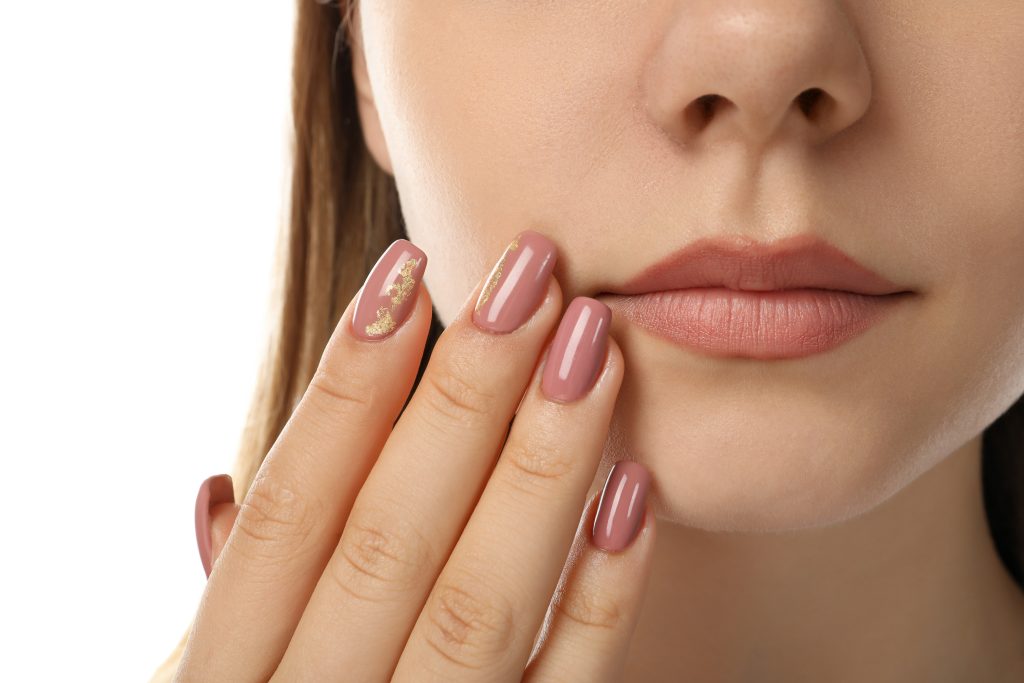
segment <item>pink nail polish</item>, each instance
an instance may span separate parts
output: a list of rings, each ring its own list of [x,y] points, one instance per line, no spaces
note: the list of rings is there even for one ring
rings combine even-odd
[[[365,340],[377,340],[386,338],[395,332],[407,318],[415,303],[417,290],[427,263],[427,258],[424,252],[407,240],[399,239],[394,241],[375,263],[359,293],[352,319],[352,332],[359,338]]]
[[[598,300],[581,296],[573,299],[562,316],[546,360],[541,383],[542,391],[548,398],[565,402],[571,402],[581,397],[590,390],[604,362],[611,314],[610,308]]]
[[[472,318],[477,326],[490,332],[503,333],[510,332],[526,322],[539,305],[547,289],[549,277],[557,259],[557,248],[552,241],[540,233],[530,230],[526,230],[519,233],[509,244],[491,271],[477,301]]]
[[[231,476],[227,474],[220,474],[209,477],[202,482],[197,495],[195,507],[195,527],[199,554],[208,579],[212,569],[212,544],[210,518],[210,509],[215,505],[227,502],[234,503],[233,485]]]
[[[642,525],[645,513],[645,503],[650,484],[650,476],[645,467],[636,462],[623,460],[616,463],[611,470],[602,491],[592,533],[594,544],[607,551],[616,552],[625,549],[635,537]]]

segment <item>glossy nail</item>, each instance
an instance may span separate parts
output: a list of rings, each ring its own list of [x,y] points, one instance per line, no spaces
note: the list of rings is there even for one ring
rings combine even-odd
[[[352,319],[352,332],[359,338],[365,340],[381,340],[393,334],[407,318],[415,303],[417,290],[427,263],[427,258],[424,252],[407,240],[399,239],[394,241],[375,263],[358,295]]]
[[[541,383],[542,391],[548,398],[565,402],[575,401],[589,391],[604,363],[611,312],[610,308],[602,302],[588,297],[575,297],[568,306],[562,317],[548,353]]]
[[[616,552],[625,549],[633,540],[641,527],[645,514],[645,503],[650,484],[650,476],[645,467],[636,462],[623,460],[616,463],[611,470],[602,491],[592,533],[594,544],[607,551]]]
[[[195,527],[199,554],[208,579],[212,569],[212,543],[210,517],[210,509],[217,504],[234,502],[234,495],[232,479],[229,474],[218,474],[210,477],[203,481],[198,492],[195,505]]]
[[[526,230],[519,233],[509,244],[491,271],[485,284],[478,297],[472,318],[477,326],[490,332],[507,333],[517,328],[529,319],[540,303],[547,289],[549,277],[557,259],[557,249],[552,241],[540,233],[530,230]]]

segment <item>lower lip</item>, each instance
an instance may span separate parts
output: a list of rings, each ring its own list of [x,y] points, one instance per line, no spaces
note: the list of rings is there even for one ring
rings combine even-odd
[[[830,350],[863,333],[874,324],[897,302],[905,298],[910,292],[878,296],[832,290],[804,289],[762,291],[745,291],[722,288],[692,288],[635,295],[602,295],[598,297],[619,315],[663,338],[685,347],[715,356],[735,356],[762,359],[777,359],[802,357]]]

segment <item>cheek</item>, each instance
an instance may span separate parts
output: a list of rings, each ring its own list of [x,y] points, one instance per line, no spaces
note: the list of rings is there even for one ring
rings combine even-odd
[[[628,109],[628,99],[619,92],[609,110],[609,85],[616,77],[626,83],[630,67],[615,46],[623,31],[615,26],[613,8],[585,13],[568,5],[548,10],[509,7],[497,12],[493,4],[446,0],[415,4],[394,0],[372,4],[364,24],[369,69],[382,127],[395,171],[409,238],[430,255],[425,279],[443,323],[448,323],[514,234],[529,227],[556,236],[554,226],[579,225],[564,218],[572,193],[578,193],[593,154],[607,154],[609,140],[594,138],[609,127],[608,118]],[[581,26],[580,30],[567,34],[566,26]]]
[[[1019,39],[1024,15],[1019,3],[990,3],[969,22],[961,12],[942,19],[942,13],[921,12],[919,31],[952,48],[940,51],[903,40],[898,80],[908,87],[899,106],[913,167],[901,184],[912,212],[902,229],[917,231],[910,237],[922,245],[921,255],[930,260],[932,299],[921,332],[926,334],[907,359],[924,370],[920,382],[932,392],[921,404],[932,409],[937,425],[954,437],[968,438],[988,425],[1024,392],[1024,43]]]

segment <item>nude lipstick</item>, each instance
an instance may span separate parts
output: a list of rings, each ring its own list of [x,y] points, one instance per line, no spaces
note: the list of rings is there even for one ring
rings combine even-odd
[[[767,244],[740,237],[717,237],[698,240],[643,270],[633,278],[595,296],[622,317],[664,339],[707,355],[764,359],[798,358],[830,350],[869,330],[892,309],[916,293],[875,272],[817,236],[804,234]]]

